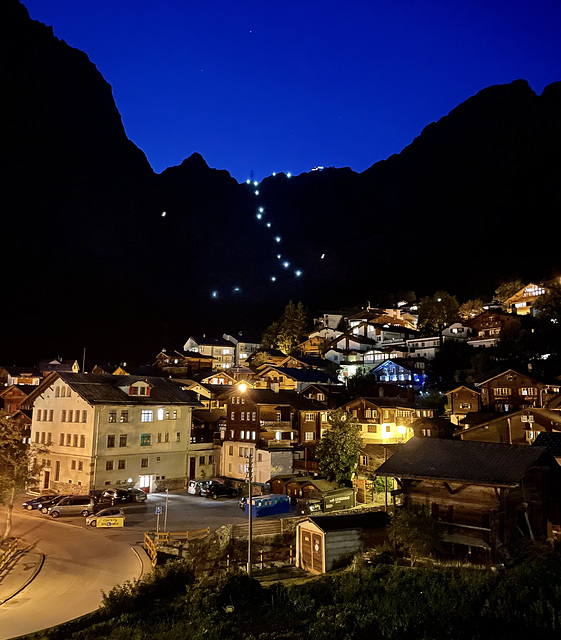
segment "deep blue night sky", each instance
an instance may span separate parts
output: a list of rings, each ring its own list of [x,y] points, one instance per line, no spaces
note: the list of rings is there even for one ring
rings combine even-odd
[[[510,0],[505,2],[473,0],[468,2],[398,0],[315,1],[273,3],[266,0],[248,2],[171,0],[23,0],[32,18],[53,26],[55,35],[87,54],[111,86],[129,138],[144,151],[156,173],[177,164],[194,152],[200,152],[211,167],[226,169],[241,183],[253,172],[258,181],[276,171],[298,174],[319,165],[364,170],[376,162],[402,150],[428,125],[483,88],[524,78],[538,94],[549,83],[561,80],[561,1]]]

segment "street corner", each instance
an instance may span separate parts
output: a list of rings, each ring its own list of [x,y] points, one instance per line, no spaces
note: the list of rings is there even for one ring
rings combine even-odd
[[[43,566],[45,558],[44,554],[39,551],[34,547],[18,541],[17,548],[12,556],[6,562],[0,570],[0,605],[4,604],[17,595],[31,583],[41,570]]]

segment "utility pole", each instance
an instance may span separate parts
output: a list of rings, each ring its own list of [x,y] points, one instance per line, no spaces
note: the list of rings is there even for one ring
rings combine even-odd
[[[248,480],[249,484],[248,507],[249,518],[248,525],[248,539],[247,572],[250,577],[252,576],[252,505],[252,492],[253,470],[253,453],[251,451],[248,458]]]
[[[166,489],[165,512],[164,519],[164,531],[167,532],[167,525],[168,507],[169,491],[170,490]]]

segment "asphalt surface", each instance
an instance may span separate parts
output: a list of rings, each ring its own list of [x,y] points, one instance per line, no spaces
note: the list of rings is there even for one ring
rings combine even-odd
[[[126,503],[121,506],[125,514],[125,527],[108,529],[86,526],[84,516],[68,516],[55,519],[36,510],[28,511],[20,506],[30,495],[19,496],[14,509],[12,536],[19,539],[17,556],[0,572],[0,640],[5,640],[53,626],[93,611],[100,605],[102,592],[126,581],[135,579],[152,568],[142,547],[145,531],[192,531],[209,527],[213,531],[223,525],[247,522],[247,517],[238,506],[238,499],[222,498],[211,500],[183,492],[150,494],[145,503]]]

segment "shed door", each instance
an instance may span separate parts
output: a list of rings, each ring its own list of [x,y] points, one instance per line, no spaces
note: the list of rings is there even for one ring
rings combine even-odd
[[[316,573],[323,573],[323,536],[318,533],[312,533],[312,571]]]
[[[319,533],[314,532],[301,528],[300,550],[301,556],[301,565],[304,569],[313,573],[323,573],[323,536]]]

